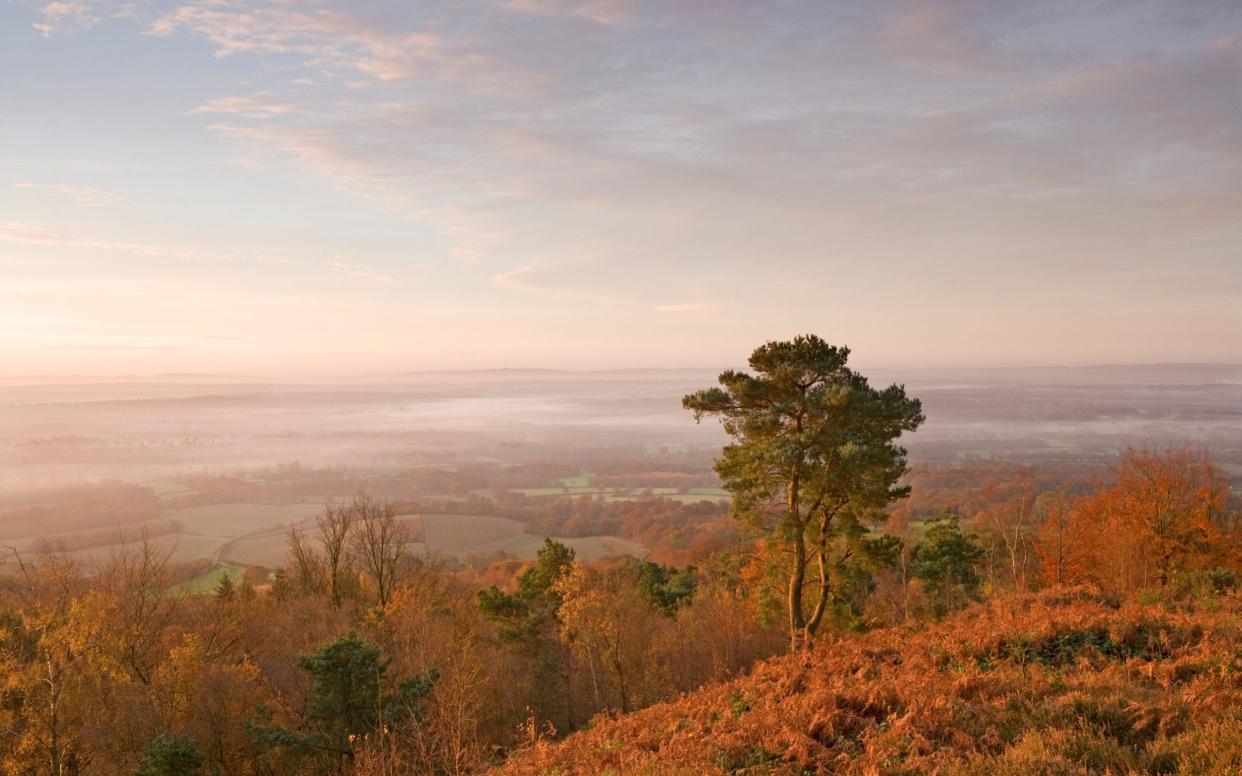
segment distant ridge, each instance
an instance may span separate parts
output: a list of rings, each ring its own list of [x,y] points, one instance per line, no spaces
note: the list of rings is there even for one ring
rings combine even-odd
[[[6,376],[0,376],[0,383],[11,384],[89,384],[122,383],[177,382],[210,382],[214,383],[234,381],[265,381],[270,379],[256,375],[172,372],[168,373],[142,374],[93,375],[73,374],[33,374]]]
[[[1242,364],[1163,364],[1060,366],[1050,366],[944,369],[937,368],[904,370],[877,369],[867,375],[901,375],[900,379],[913,385],[935,382],[969,382],[981,384],[1032,385],[1197,385],[1242,383]]]
[[[924,367],[858,366],[859,371],[878,382],[892,380],[918,385],[934,382],[993,384],[1220,384],[1242,383],[1242,363],[1166,363],[971,367]],[[0,385],[12,386],[143,383],[249,383],[293,386],[302,385],[348,384],[421,379],[518,378],[524,377],[577,379],[608,376],[713,375],[728,367],[633,367],[606,369],[566,369],[531,367],[503,367],[472,369],[416,370],[348,375],[327,375],[318,377],[192,372],[171,372],[148,374],[88,375],[80,374],[36,374],[0,376]]]

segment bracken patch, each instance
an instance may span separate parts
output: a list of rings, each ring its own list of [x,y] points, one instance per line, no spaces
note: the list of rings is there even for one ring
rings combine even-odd
[[[497,773],[509,776],[560,774],[940,774],[1223,774],[1242,773],[1242,601],[1227,594],[1214,607],[1186,610],[1117,600],[1080,586],[996,599],[933,627],[902,626],[819,645],[808,654],[784,656],[761,664],[748,676],[625,716],[597,719],[591,728],[559,742],[540,741],[516,753]]]

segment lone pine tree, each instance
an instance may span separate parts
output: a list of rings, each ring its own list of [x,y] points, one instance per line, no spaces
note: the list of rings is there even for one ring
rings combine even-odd
[[[897,484],[907,469],[906,450],[896,443],[903,433],[914,431],[924,420],[919,400],[908,397],[902,385],[873,389],[865,378],[847,367],[849,348],[833,346],[813,334],[765,344],[753,351],[748,363],[754,373],[729,370],[719,376],[719,386],[684,396],[683,405],[699,419],[716,415],[734,442],[724,447],[715,468],[733,499],[734,516],[765,533],[770,546],[783,556],[788,576],[785,598],[792,647],[808,644],[818,629],[830,602],[835,548],[840,538],[858,534],[858,525],[910,491]]]

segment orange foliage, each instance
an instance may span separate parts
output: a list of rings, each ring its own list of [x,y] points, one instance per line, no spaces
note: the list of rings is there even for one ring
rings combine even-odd
[[[1226,536],[1228,487],[1205,453],[1186,448],[1162,450],[1144,447],[1128,449],[1123,453],[1113,483],[1098,485],[1094,491],[1071,502],[1054,500],[1048,505],[1038,547],[1043,578],[1050,582],[1091,582],[1111,591],[1126,592],[1167,584],[1175,574],[1232,565],[1236,560]]]
[[[901,774],[1163,773],[1180,764],[1183,773],[1235,773],[1242,764],[1242,667],[1234,648],[1242,634],[1242,603],[1233,595],[1217,601],[1212,611],[1124,604],[1081,586],[999,598],[931,628],[898,627],[815,647],[810,654],[787,655],[765,662],[747,677],[702,689],[677,700],[617,718],[597,718],[593,726],[558,743],[536,739],[495,772],[502,776],[598,774]]]

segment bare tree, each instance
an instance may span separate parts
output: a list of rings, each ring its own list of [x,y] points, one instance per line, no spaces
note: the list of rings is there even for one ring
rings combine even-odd
[[[295,525],[290,527],[287,538],[288,552],[296,584],[299,590],[305,594],[321,592],[323,588],[324,574],[322,558]]]
[[[333,605],[340,609],[342,601],[345,582],[351,572],[351,561],[349,540],[355,516],[355,506],[340,506],[330,502],[325,505],[324,512],[317,518],[318,538],[321,549],[327,585]]]
[[[1000,538],[1005,554],[1011,580],[1015,590],[1026,591],[1028,584],[1027,573],[1031,563],[1032,522],[1035,500],[1033,481],[1028,474],[1021,477],[1021,491],[1017,496],[1006,500],[1001,499],[995,489],[985,489],[993,504],[986,512],[987,518],[996,536]]]
[[[394,506],[387,502],[377,502],[365,496],[357,497],[351,507],[356,527],[353,544],[361,563],[375,585],[379,606],[386,606],[390,601],[402,568],[403,559],[410,543],[409,533],[405,526],[397,517]]]
[[[1040,552],[1044,582],[1059,585],[1069,581],[1069,572],[1067,564],[1074,507],[1073,499],[1064,493],[1053,493],[1038,502],[1039,511],[1044,518],[1039,532]]]
[[[159,655],[158,651],[165,632],[175,619],[184,595],[170,592],[166,568],[176,546],[160,550],[152,542],[145,524],[142,528],[140,543],[136,546],[122,543],[97,581],[115,596],[116,608],[112,618],[114,626],[121,636],[120,646],[122,661],[143,685],[151,684]]]

